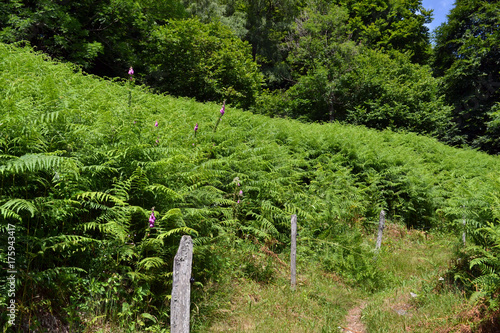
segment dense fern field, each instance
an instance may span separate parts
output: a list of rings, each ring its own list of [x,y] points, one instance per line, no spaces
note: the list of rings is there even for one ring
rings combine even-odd
[[[476,291],[474,298],[485,298],[496,308],[500,282],[500,158],[475,151],[451,148],[427,137],[337,124],[304,124],[290,119],[272,119],[222,105],[222,101],[204,103],[154,94],[130,80],[106,80],[87,75],[72,65],[53,62],[29,49],[0,44],[0,259],[2,263],[0,305],[3,310],[10,304],[8,277],[10,252],[15,252],[15,276],[16,328],[21,331],[64,326],[79,332],[101,323],[112,322],[126,331],[167,330],[172,263],[181,235],[188,234],[194,238],[194,299],[202,304],[205,286],[228,272],[237,272],[264,283],[274,276],[259,263],[288,251],[290,214],[298,214],[301,257],[319,263],[325,270],[339,272],[348,282],[364,285],[367,290],[376,290],[382,278],[361,235],[375,230],[381,208],[387,211],[389,220],[401,222],[409,228],[455,234],[458,242],[466,231],[468,246],[459,252],[463,259],[454,267],[453,282]],[[262,258],[249,255],[254,247],[268,254]],[[201,306],[197,313],[201,321],[210,308]],[[2,323],[8,327],[8,311],[2,311]],[[156,219],[150,226],[151,213]]]

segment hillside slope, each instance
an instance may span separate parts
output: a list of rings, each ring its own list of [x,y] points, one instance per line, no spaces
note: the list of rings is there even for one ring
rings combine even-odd
[[[240,272],[252,280],[268,284],[276,272],[263,263],[273,256],[286,254],[289,243],[289,220],[291,214],[298,214],[302,251],[326,272],[338,272],[346,282],[372,291],[380,289],[383,273],[372,260],[371,250],[362,234],[373,232],[381,208],[387,210],[389,219],[412,228],[455,232],[458,240],[464,217],[472,240],[481,238],[478,228],[498,220],[498,206],[500,158],[473,151],[450,148],[432,139],[411,134],[398,134],[336,124],[305,124],[285,119],[270,119],[226,106],[223,116],[219,104],[201,104],[191,100],[154,95],[130,82],[113,82],[86,75],[71,65],[52,62],[28,49],[0,44],[0,204],[2,245],[7,243],[7,223],[15,224],[17,321],[19,327],[47,327],[48,323],[82,331],[96,321],[113,323],[131,331],[147,328],[160,330],[167,325],[172,261],[181,234],[191,234],[195,241],[196,301],[203,299],[206,286],[216,282],[227,272]],[[0,293],[0,306],[7,306],[6,283]],[[0,250],[0,260],[7,266],[7,249],[4,245]],[[153,210],[156,220],[152,229],[147,221]]]

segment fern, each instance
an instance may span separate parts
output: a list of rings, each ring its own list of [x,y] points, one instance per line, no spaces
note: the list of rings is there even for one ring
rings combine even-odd
[[[182,228],[177,228],[169,230],[165,232],[163,232],[161,231],[156,237],[159,239],[163,239],[167,237],[169,237],[176,234],[185,235],[198,235],[198,232],[195,230],[191,228],[185,227],[180,227]]]
[[[0,213],[5,220],[12,219],[14,219],[18,221],[22,221],[22,219],[20,215],[13,211],[9,209],[6,209],[2,207],[0,207]]]
[[[0,173],[3,174],[11,173],[18,174],[22,173],[29,172],[33,173],[41,171],[50,171],[58,168],[64,164],[69,165],[76,169],[75,163],[70,159],[58,156],[53,155],[39,154],[27,154],[15,159],[10,161],[5,164],[0,166]]]
[[[89,201],[95,201],[99,203],[102,202],[106,202],[113,203],[120,206],[126,206],[127,204],[125,201],[117,197],[107,193],[99,192],[85,192],[77,194],[77,198],[78,200]]]
[[[81,250],[84,250],[83,246],[92,243],[96,242],[96,240],[92,238],[76,235],[59,235],[57,236],[44,238],[43,243],[42,249],[40,254],[42,254],[48,250],[52,250],[56,252],[64,250],[68,248],[72,248],[77,247]]]
[[[24,250],[18,261],[25,263],[36,280],[22,279],[25,301],[49,289],[55,291],[50,296],[50,302],[68,304],[74,313],[81,313],[85,304],[110,318],[118,318],[122,304],[133,304],[134,294],[126,291],[149,290],[148,302],[136,302],[137,318],[142,313],[154,313],[161,323],[169,318],[159,310],[168,296],[172,261],[182,234],[194,235],[195,252],[201,257],[195,264],[203,280],[215,279],[230,258],[214,253],[226,247],[252,247],[254,242],[266,241],[275,245],[276,252],[285,251],[289,243],[290,216],[297,213],[304,249],[326,269],[342,269],[348,279],[376,284],[377,270],[369,261],[373,254],[363,247],[359,228],[364,226],[369,233],[381,209],[389,209],[390,219],[402,221],[411,227],[440,229],[461,235],[465,218],[468,237],[467,263],[456,275],[474,282],[482,292],[491,295],[498,273],[500,202],[499,158],[472,151],[455,149],[413,134],[399,134],[337,124],[304,124],[286,119],[271,119],[232,109],[228,111],[215,134],[212,130],[215,105],[152,94],[142,87],[124,88],[122,84],[82,75],[80,70],[68,64],[54,64],[26,49],[0,44],[0,82],[7,82],[0,91],[0,217],[16,222],[16,238]],[[147,226],[153,206],[157,219],[154,229]],[[135,97],[131,111],[125,102],[130,90]],[[192,130],[194,123],[199,123],[195,146]],[[70,270],[69,265],[83,269],[88,273]],[[70,280],[72,291],[62,288]]]
[[[161,258],[157,257],[147,257],[149,258],[145,258],[142,260],[137,264],[139,269],[149,270],[153,268],[160,268],[165,265],[165,263]]]
[[[18,215],[20,211],[28,211],[33,218],[37,212],[37,209],[33,203],[29,201],[22,199],[12,199],[4,203],[1,207],[0,205],[0,210],[5,219],[6,218],[12,217],[20,220],[20,216]],[[15,212],[18,214],[13,215],[13,212]],[[8,213],[11,212],[11,214]]]
[[[162,195],[164,199],[171,200],[180,200],[183,198],[182,195],[169,188],[164,185],[160,184],[153,184],[155,185],[151,185],[144,187],[144,189],[151,192],[156,194],[156,195],[160,194]]]

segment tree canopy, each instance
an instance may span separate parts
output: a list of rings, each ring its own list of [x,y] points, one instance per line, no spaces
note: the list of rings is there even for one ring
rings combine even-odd
[[[196,19],[186,20],[169,20],[166,25],[156,26],[152,33],[144,55],[147,73],[146,82],[161,91],[170,93],[174,95],[193,97],[203,101],[217,101],[226,100],[230,103],[244,107],[252,105],[260,89],[262,76],[255,62],[252,61],[249,44],[238,39],[227,26],[217,22],[205,24]]]
[[[353,40],[374,49],[380,49],[388,52],[397,51],[410,54],[413,62],[421,64],[427,63],[431,54],[429,29],[424,25],[431,22],[431,11],[424,8],[421,0],[380,0],[376,1],[366,0],[361,1],[349,0],[337,0],[336,3],[346,8],[349,14],[349,19],[348,24],[351,31]]]
[[[498,116],[498,108],[497,104],[500,100],[500,3],[494,1],[458,0],[448,17],[448,21],[442,24],[436,31],[433,65],[436,75],[443,76],[444,80],[443,90],[449,103],[454,106],[454,120],[458,127],[460,140],[464,142],[493,153],[500,153],[500,148],[497,137],[492,136]]]

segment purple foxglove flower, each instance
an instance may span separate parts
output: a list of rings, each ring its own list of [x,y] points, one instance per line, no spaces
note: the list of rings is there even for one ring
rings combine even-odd
[[[130,76],[130,81],[133,81],[133,77],[132,76],[134,75],[134,71],[132,67],[131,66],[128,72],[128,73]]]
[[[155,127],[158,127],[159,125],[157,120],[155,123]]]
[[[195,133],[198,129],[198,124],[197,122],[194,128]]]
[[[152,210],[151,214],[149,218],[149,225],[151,229],[152,227],[153,229],[154,225],[156,219],[154,215],[154,208],[152,208]]]
[[[239,195],[242,196],[243,196],[243,192],[244,191],[240,190]]]
[[[238,205],[240,202],[240,200],[238,200],[237,203]]]
[[[225,110],[225,100],[223,104],[223,105],[220,111],[222,117],[223,114],[224,116]]]

